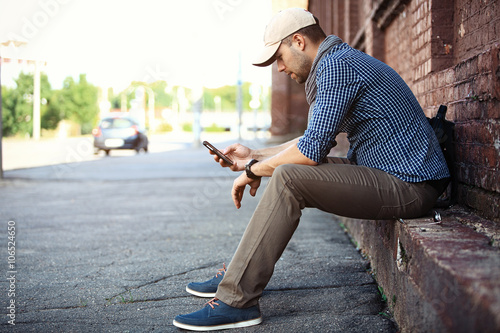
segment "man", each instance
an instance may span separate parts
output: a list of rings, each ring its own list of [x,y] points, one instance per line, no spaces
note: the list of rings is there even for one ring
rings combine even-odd
[[[336,36],[326,36],[313,15],[303,9],[286,9],[277,14],[266,27],[262,57],[253,65],[267,66],[276,61],[280,72],[284,72],[299,83],[305,83],[306,95],[310,106],[308,126],[303,136],[277,147],[253,150],[239,144],[230,145],[223,152],[236,162],[230,168],[234,171],[245,171],[233,182],[232,195],[235,206],[240,207],[245,187],[250,186],[250,195],[255,195],[262,177],[272,177],[249,223],[230,265],[211,280],[201,283],[190,283],[185,290],[198,296],[215,297],[200,311],[175,317],[174,326],[193,330],[209,330],[257,325],[262,321],[258,301],[273,272],[274,266],[294,233],[304,207],[313,207],[342,216],[367,219],[413,218],[425,214],[433,205],[446,186],[450,175],[435,135],[414,95],[397,73],[385,64],[345,44]],[[346,159],[336,158],[328,159],[327,155],[335,143],[336,135],[345,131],[351,145]],[[228,166],[215,155],[214,159],[224,166]]]

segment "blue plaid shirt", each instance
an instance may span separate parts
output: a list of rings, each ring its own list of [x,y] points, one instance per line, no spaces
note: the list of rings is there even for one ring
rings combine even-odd
[[[392,68],[370,56],[343,43],[336,46],[324,57],[318,65],[316,80],[317,88],[317,95],[308,126],[297,146],[303,155],[320,164],[334,145],[337,134],[346,131],[350,146],[347,156],[349,160],[357,164],[382,170],[408,182],[418,182],[445,178],[450,176],[445,160],[436,137],[416,98],[403,80]]]

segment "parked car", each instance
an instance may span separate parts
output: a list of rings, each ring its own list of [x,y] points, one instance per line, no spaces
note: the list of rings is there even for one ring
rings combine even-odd
[[[138,154],[142,148],[146,153],[148,150],[148,138],[145,129],[140,126],[133,118],[127,115],[117,115],[119,114],[106,117],[100,120],[99,124],[92,132],[94,139],[94,153],[98,154],[101,149],[108,155],[112,149],[131,149],[136,150]]]

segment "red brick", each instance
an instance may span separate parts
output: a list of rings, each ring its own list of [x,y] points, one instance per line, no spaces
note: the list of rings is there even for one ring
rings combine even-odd
[[[476,122],[469,122],[467,123],[460,123],[455,126],[456,141],[462,144],[483,144],[486,142],[483,138],[484,135],[481,130],[485,131],[484,124]],[[487,141],[490,142],[492,141]]]
[[[466,142],[468,142],[468,139],[467,134],[468,136],[467,124],[457,124],[459,125],[455,125],[455,130],[454,128],[455,136],[455,142],[458,144]]]
[[[486,72],[491,70],[492,66],[492,60],[490,52],[483,52],[478,55],[478,72]]]
[[[485,120],[486,118],[491,119],[500,119],[500,101],[496,100],[490,100],[492,101],[488,101],[487,108],[487,110],[484,116]]]
[[[476,85],[475,90],[477,95],[484,98],[488,98],[487,94],[488,95],[491,96],[492,88],[494,79],[493,79],[492,75],[480,75],[475,79]]]
[[[458,195],[458,199],[465,204],[470,207],[480,212],[487,218],[498,219],[499,215],[500,200],[498,196],[491,196],[488,192],[477,189],[470,189],[466,187],[459,186]]]
[[[446,73],[444,71],[440,71],[442,72],[437,73],[437,87],[443,87],[447,85],[446,77]]]
[[[455,165],[455,175],[453,175],[456,179],[456,181],[462,183],[467,183],[464,181],[465,177],[465,165],[457,163]]]
[[[468,17],[467,21],[468,23],[468,28],[470,32],[471,33],[475,33],[477,29],[481,27],[480,20],[480,16],[478,12],[477,12]]]
[[[482,166],[488,168],[498,168],[499,164],[498,156],[498,151],[492,147],[485,146],[474,144],[462,143],[456,147],[457,160],[465,164],[468,164],[476,166]]]
[[[438,10],[445,10],[449,11],[453,6],[453,0],[441,0],[439,1],[432,1],[431,4],[431,11]]]
[[[492,71],[492,94],[495,99],[500,100],[500,50],[498,45],[495,46],[495,47],[491,49],[491,53],[492,65],[491,69]]]
[[[488,168],[492,170],[496,170],[497,171],[500,166],[500,161],[498,148],[492,147],[494,146],[490,146],[488,147],[483,147],[481,150],[482,154],[483,153],[482,157],[484,158],[484,162],[482,163],[481,164]]]
[[[448,86],[446,87],[445,88],[445,98],[446,104],[447,104],[453,101],[454,93],[453,87]]]
[[[481,183],[479,187],[488,191],[490,191],[500,193],[500,187],[499,183],[500,181],[497,170],[487,169],[483,169],[480,171],[484,171],[484,175],[481,179]]]
[[[426,95],[426,101],[425,105],[431,107],[438,104],[442,104],[442,103],[436,92],[431,92]]]
[[[499,36],[495,34],[495,21],[491,22],[489,22],[487,26],[487,30],[488,40],[489,42],[494,41],[497,39],[498,39]]]
[[[470,8],[471,12],[471,16],[474,16],[478,14],[480,10],[482,3],[482,1],[471,1],[471,6]]]
[[[473,185],[471,180],[469,176],[472,172],[469,170],[473,167],[472,166],[468,164],[460,163],[458,166],[456,176],[459,183],[467,184],[472,186]]]
[[[461,115],[466,113],[466,104],[468,104],[464,101],[460,101],[462,102],[458,102],[453,106],[455,106],[452,120],[453,118],[456,122],[457,121],[461,118]]]
[[[468,76],[471,77],[477,75],[478,71],[478,58],[479,57],[475,56],[471,58],[467,62],[467,66]]]
[[[490,41],[491,34],[489,33],[489,29],[490,23],[488,22],[487,24],[480,29],[480,34],[481,38],[479,39],[480,43],[478,46],[488,45],[491,40]]]

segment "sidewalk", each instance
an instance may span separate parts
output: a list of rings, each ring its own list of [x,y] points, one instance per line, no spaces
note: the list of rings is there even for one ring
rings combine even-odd
[[[229,263],[264,188],[264,183],[255,199],[246,194],[241,210],[234,209],[229,193],[235,175],[215,165],[203,148],[100,159],[79,163],[61,177],[53,177],[54,166],[4,172],[6,179],[0,182],[0,205],[2,229],[0,244],[2,249],[4,274],[15,275],[15,280],[1,279],[2,332],[182,332],[171,324],[176,314],[196,311],[207,301],[190,295],[184,291],[186,283],[211,278],[224,263]],[[372,276],[368,272],[368,263],[362,258],[333,216],[316,210],[305,210],[301,223],[289,245],[276,266],[275,273],[260,302],[264,320],[261,325],[236,331],[241,332],[396,332],[395,324],[384,314],[385,307]],[[8,241],[7,228],[10,224],[15,226],[15,266],[8,267],[7,251]],[[14,290],[13,295],[4,292],[10,288]],[[14,301],[15,309],[6,309]]]

